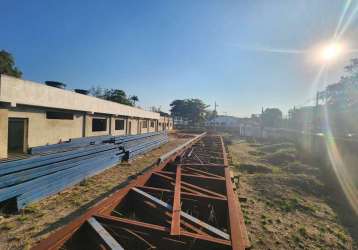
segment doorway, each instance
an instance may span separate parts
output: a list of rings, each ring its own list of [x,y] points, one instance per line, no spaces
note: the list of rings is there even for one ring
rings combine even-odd
[[[9,118],[8,123],[8,152],[11,153],[26,153],[27,149],[27,119],[21,118]]]
[[[129,121],[128,124],[128,134],[131,135],[132,134],[131,121]]]

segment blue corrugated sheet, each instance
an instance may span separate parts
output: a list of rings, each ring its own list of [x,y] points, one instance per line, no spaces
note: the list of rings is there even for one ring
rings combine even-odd
[[[166,132],[154,132],[139,135],[121,136],[100,136],[85,138],[74,139],[64,143],[44,146],[33,148],[31,152],[34,156],[26,159],[9,162],[0,163],[0,203],[4,203],[11,199],[15,199],[18,210],[30,203],[36,201],[57,193],[69,187],[78,183],[87,178],[103,171],[119,163],[123,160],[130,160],[137,156],[160,146],[169,141]]]

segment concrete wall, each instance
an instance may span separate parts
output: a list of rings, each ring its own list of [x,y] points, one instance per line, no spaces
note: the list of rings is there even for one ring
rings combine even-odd
[[[148,120],[144,119],[140,119],[139,122],[140,122],[140,126],[138,131],[140,131],[137,133],[141,134],[146,133],[149,131],[148,124],[149,126],[148,122],[149,124]],[[146,127],[145,125],[146,123]]]
[[[127,118],[121,117],[112,117],[111,120],[111,125],[112,123],[111,130],[111,135],[117,136],[121,135],[125,135],[126,134],[127,124]],[[115,127],[115,121],[118,120],[124,120],[124,129],[122,130],[116,130]]]
[[[138,134],[138,119],[134,118],[128,118],[127,123],[127,134],[135,135]],[[131,124],[131,129],[129,126],[129,121]]]
[[[158,130],[161,131],[165,130],[166,128],[166,117],[160,117],[158,126]]]
[[[86,115],[85,124],[85,137],[95,136],[108,135],[110,134],[110,126],[113,124],[109,124],[111,120],[109,116],[103,115],[94,115],[88,114]],[[107,126],[105,131],[92,131],[92,127],[93,119],[97,119],[95,118],[101,119],[105,119],[107,122]]]
[[[0,108],[0,158],[6,158],[7,156],[8,137],[8,111],[9,110]]]
[[[23,118],[27,119],[28,132],[27,135],[27,147],[32,147],[44,145],[57,143],[60,141],[65,141],[71,138],[75,138],[82,137],[83,121],[83,114],[79,113],[75,113],[73,120],[46,119],[46,111],[29,108],[10,108],[8,112],[8,118]]]
[[[153,132],[157,131],[156,129],[157,125],[157,121],[155,120],[149,120],[148,123],[148,132]],[[151,126],[152,124],[153,126],[153,127]]]
[[[159,119],[160,117],[159,113],[147,111],[141,109],[104,100],[90,96],[80,94],[67,90],[51,87],[46,85],[20,79],[4,75],[0,75],[0,102],[6,102],[14,104],[20,104],[43,107],[81,111],[93,113],[99,113],[117,115],[146,118],[151,119]]]
[[[159,131],[166,130],[172,130],[173,128],[173,118],[171,117],[167,117],[161,116],[159,120],[160,125],[158,127]]]

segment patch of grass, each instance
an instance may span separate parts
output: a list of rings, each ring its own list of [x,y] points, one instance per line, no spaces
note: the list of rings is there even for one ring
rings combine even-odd
[[[107,191],[111,190],[113,187],[114,186],[110,183],[106,183],[108,184],[104,185],[104,189]]]
[[[344,243],[348,242],[347,241],[347,238],[344,232],[340,231],[336,232],[335,233],[336,237],[342,241]]]
[[[292,143],[280,143],[276,144],[266,145],[260,147],[259,150],[263,152],[269,153],[273,153],[283,149],[294,149],[295,147],[296,146]]]
[[[305,227],[300,227],[298,230],[299,234],[303,236],[303,237],[307,237],[308,235],[307,236],[307,231]]]
[[[279,200],[275,202],[277,202],[280,209],[285,212],[291,212],[299,208],[300,206],[299,200],[296,198],[291,198],[293,199],[283,200]]]
[[[238,166],[240,171],[243,172],[250,173],[248,174],[261,173],[271,173],[273,172],[271,168],[267,166],[258,164],[259,165],[247,164],[239,164]]]
[[[268,207],[274,207],[274,203],[271,202],[271,201],[267,201],[265,202]]]
[[[297,235],[293,235],[292,238],[295,243],[297,243],[301,242],[301,240],[299,236]]]
[[[32,203],[34,204],[30,204],[26,207],[25,207],[23,211],[25,212],[23,213],[38,213],[40,210],[38,206],[39,205]]]
[[[20,216],[16,219],[20,222],[24,222],[28,220],[29,218],[29,217],[25,215],[22,215]]]
[[[248,152],[250,155],[257,156],[262,156],[266,155],[266,153],[261,151],[250,151]]]
[[[295,149],[280,149],[279,151],[272,153],[266,155],[266,156],[260,158],[265,162],[267,162],[274,165],[283,166],[296,160],[296,155],[297,153]]]
[[[7,222],[2,225],[2,229],[5,230],[10,230],[16,227],[16,223],[12,221],[13,222]]]
[[[89,183],[87,179],[83,179],[85,180],[81,181],[79,185],[82,186],[86,187],[87,185],[88,187]]]

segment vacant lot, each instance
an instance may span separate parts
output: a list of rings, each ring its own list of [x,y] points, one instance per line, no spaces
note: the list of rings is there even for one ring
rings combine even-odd
[[[171,135],[168,143],[157,149],[145,155],[139,157],[130,164],[122,164],[107,170],[100,174],[89,179],[82,183],[27,207],[21,214],[14,215],[4,214],[0,214],[0,250],[15,249],[29,249],[37,241],[49,235],[48,234],[66,224],[74,218],[82,214],[90,207],[105,197],[117,190],[120,183],[124,182],[127,178],[140,172],[155,161],[161,155],[173,149],[189,139],[179,138],[175,135]]]
[[[327,202],[329,194],[327,194],[324,183],[319,180],[320,170],[319,166],[312,166],[299,159],[297,151],[294,145],[290,143],[263,144],[257,143],[250,143],[240,140],[233,140],[229,148],[230,155],[232,159],[233,171],[240,176],[239,181],[240,196],[246,197],[241,203],[245,221],[253,249],[357,249],[357,246],[348,231],[339,220],[337,215]]]

